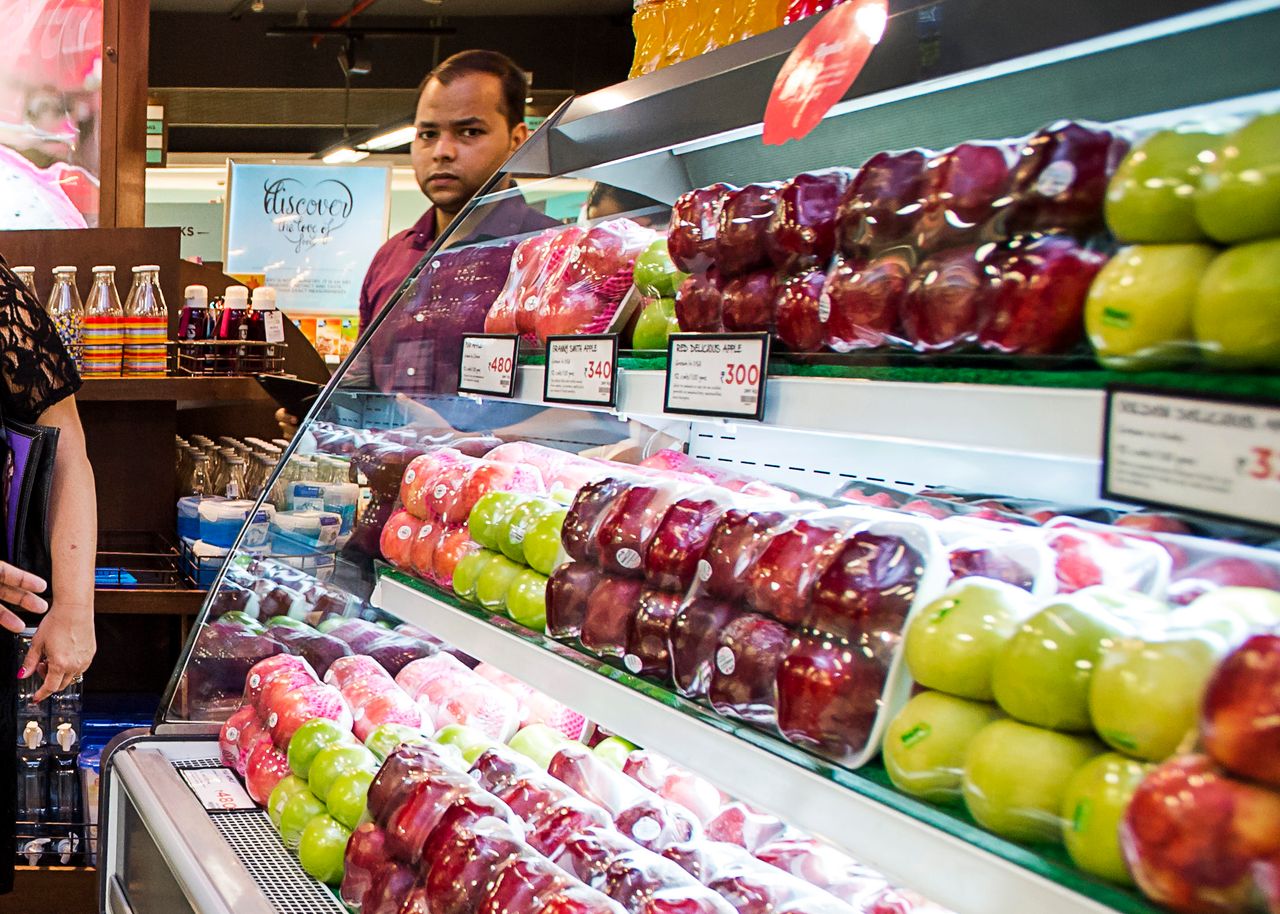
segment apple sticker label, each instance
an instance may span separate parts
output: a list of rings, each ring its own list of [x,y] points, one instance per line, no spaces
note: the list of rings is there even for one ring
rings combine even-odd
[[[408,540],[412,534],[411,527],[404,525],[397,530],[397,538],[403,541]]]
[[[227,729],[225,736],[228,742],[234,743],[238,740],[239,734],[239,730],[235,727],[231,727]]]
[[[819,299],[818,306],[818,317],[820,323],[825,324],[829,322],[832,309],[830,294],[825,288]]]
[[[406,472],[404,478],[405,485],[412,484],[416,477],[416,471],[411,467]]]
[[[523,543],[526,535],[526,531],[524,525],[520,524],[513,524],[510,528],[509,538],[511,543],[517,545]]]
[[[628,671],[634,674],[639,674],[642,669],[642,661],[637,655],[629,653],[624,656],[624,665]]]
[[[705,583],[712,577],[712,567],[706,559],[700,559],[697,568],[697,577],[699,581]]]
[[[632,836],[637,842],[644,843],[652,842],[660,836],[662,829],[660,824],[652,817],[646,816],[636,821],[632,829]]]
[[[1056,197],[1071,187],[1076,177],[1076,168],[1074,164],[1065,160],[1060,160],[1052,163],[1043,170],[1037,180],[1035,186],[1036,192],[1046,197]]]
[[[736,668],[736,659],[732,649],[726,646],[722,646],[716,651],[715,660],[717,668],[724,676],[731,676]]]
[[[618,550],[615,556],[618,565],[628,570],[633,570],[639,567],[641,563],[641,558],[638,552],[631,548],[623,548]]]

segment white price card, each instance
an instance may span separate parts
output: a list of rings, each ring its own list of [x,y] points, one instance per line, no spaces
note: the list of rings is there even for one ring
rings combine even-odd
[[[668,370],[664,403],[665,412],[670,413],[753,419],[763,419],[770,338],[768,333],[744,333],[740,334],[674,334],[668,340]]]
[[[1238,398],[1120,386],[1108,389],[1104,443],[1102,497],[1176,509],[1270,526],[1280,526],[1280,407]]]
[[[616,334],[607,335],[549,336],[546,341],[546,367],[543,399],[548,402],[582,405],[614,407],[617,399],[617,378],[618,338]]]
[[[180,769],[179,773],[204,807],[211,811],[225,811],[254,809],[256,805],[240,784],[234,773],[228,768],[219,767],[203,769]]]
[[[506,398],[514,397],[519,341],[518,335],[471,334],[463,336],[458,392]]]

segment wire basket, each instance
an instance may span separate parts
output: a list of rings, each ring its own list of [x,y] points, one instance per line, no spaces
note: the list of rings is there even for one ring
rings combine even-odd
[[[182,573],[192,585],[204,589],[211,587],[226,560],[228,555],[200,556],[195,553],[193,541],[184,539],[181,543],[179,554]],[[335,551],[300,554],[276,554],[266,550],[246,549],[259,558],[273,559],[311,575],[323,583],[332,578],[335,566]]]
[[[233,341],[185,341],[170,343],[173,373],[178,376],[247,376],[263,373],[278,373],[283,371],[287,344],[237,340]]]
[[[97,588],[122,589],[173,589],[181,584],[182,577],[179,567],[179,553],[164,537],[148,532],[122,532],[108,531],[101,534],[96,560],[96,584]]]

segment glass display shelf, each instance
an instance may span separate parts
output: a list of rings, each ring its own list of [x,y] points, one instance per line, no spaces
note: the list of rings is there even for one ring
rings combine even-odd
[[[850,772],[783,740],[725,718],[662,687],[510,621],[463,602],[407,574],[385,567],[370,602],[389,614],[424,629],[485,662],[490,663],[613,730],[707,776],[731,794],[781,816],[794,825],[838,845],[860,861],[961,914],[998,914],[1035,910],[1043,914],[1118,911],[1128,914],[1155,914],[1162,911],[1136,893],[1087,876],[1072,866],[1061,847],[1028,847],[1009,842],[979,828],[963,810],[931,806],[895,791],[879,761]]]

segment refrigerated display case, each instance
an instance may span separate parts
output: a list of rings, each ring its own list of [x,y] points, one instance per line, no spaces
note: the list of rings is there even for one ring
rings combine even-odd
[[[958,912],[1163,911],[1136,890],[1082,872],[1057,843],[1023,843],[985,831],[961,806],[938,806],[900,791],[877,754],[886,726],[913,689],[900,650],[903,626],[963,571],[955,554],[972,536],[1002,557],[1023,556],[1024,588],[1043,600],[1087,582],[1063,581],[1062,549],[1120,538],[1119,529],[1061,519],[1046,529],[1029,525],[1010,506],[1115,519],[1127,506],[1100,501],[1104,386],[1122,376],[1078,360],[902,360],[855,354],[803,359],[774,347],[759,421],[670,411],[663,353],[622,352],[613,407],[567,407],[544,400],[547,363],[534,339],[517,361],[511,398],[458,393],[464,334],[480,333],[513,282],[528,239],[500,230],[531,187],[544,197],[566,176],[638,193],[653,203],[583,225],[605,237],[665,230],[678,197],[719,180],[744,185],[834,166],[855,167],[879,150],[1028,135],[1066,116],[1136,135],[1189,121],[1233,120],[1280,108],[1280,78],[1273,51],[1280,34],[1280,4],[1250,0],[1200,8],[1184,3],[1163,19],[1098,5],[1086,19],[1045,4],[1011,4],[997,13],[949,0],[929,6],[927,36],[918,9],[895,12],[862,78],[809,137],[776,149],[761,145],[761,111],[781,61],[814,24],[810,19],[565,104],[514,156],[413,272],[306,418],[261,501],[273,508],[267,529],[233,547],[189,640],[151,732],[122,740],[103,762],[102,905],[105,911],[343,911],[341,899],[305,873],[228,769],[219,743],[255,662],[282,653],[304,655],[320,675],[338,655],[369,653],[391,674],[448,646],[506,672],[607,728],[708,778],[724,791],[829,842],[896,882]],[[778,661],[824,638],[810,612],[814,581],[840,550],[894,543],[898,616],[863,645],[879,666],[855,727],[833,710],[824,727],[860,729],[857,740],[778,721]],[[717,525],[725,511],[760,518],[772,542],[804,525],[827,545],[824,559],[766,561],[757,550],[730,577],[742,585],[719,616],[685,615],[716,582],[709,560],[673,572],[647,611],[661,642],[651,653],[633,643],[633,618],[606,616],[639,596],[656,529],[677,508],[708,513],[687,523]],[[1101,578],[1157,601],[1175,600],[1179,563],[1242,560],[1254,585],[1280,591],[1271,526],[1222,526],[1168,514],[1165,520],[1197,535],[1122,537],[1116,576]],[[750,608],[774,640],[760,676],[717,698],[695,683],[757,662],[736,642],[716,641],[688,684],[671,674],[673,613],[685,618],[695,641]],[[635,294],[604,250],[609,292],[553,306],[580,319],[553,329],[620,332]],[[1275,375],[1179,371],[1132,374],[1146,386],[1239,394],[1280,404]],[[584,574],[596,562],[616,577],[599,598],[599,630],[587,631],[554,601],[566,557]],[[976,534],[922,493],[989,493],[1002,501],[996,525]],[[479,501],[503,492],[525,519],[500,529]],[[346,460],[351,482],[316,484],[314,467]],[[525,542],[545,516],[566,527],[548,543]],[[538,598],[506,598],[518,576],[532,582]],[[614,528],[606,543],[592,507],[606,505]],[[801,594],[800,609],[774,598],[789,587]],[[378,641],[370,621],[400,630]],[[1254,544],[1219,545],[1214,534]]]

